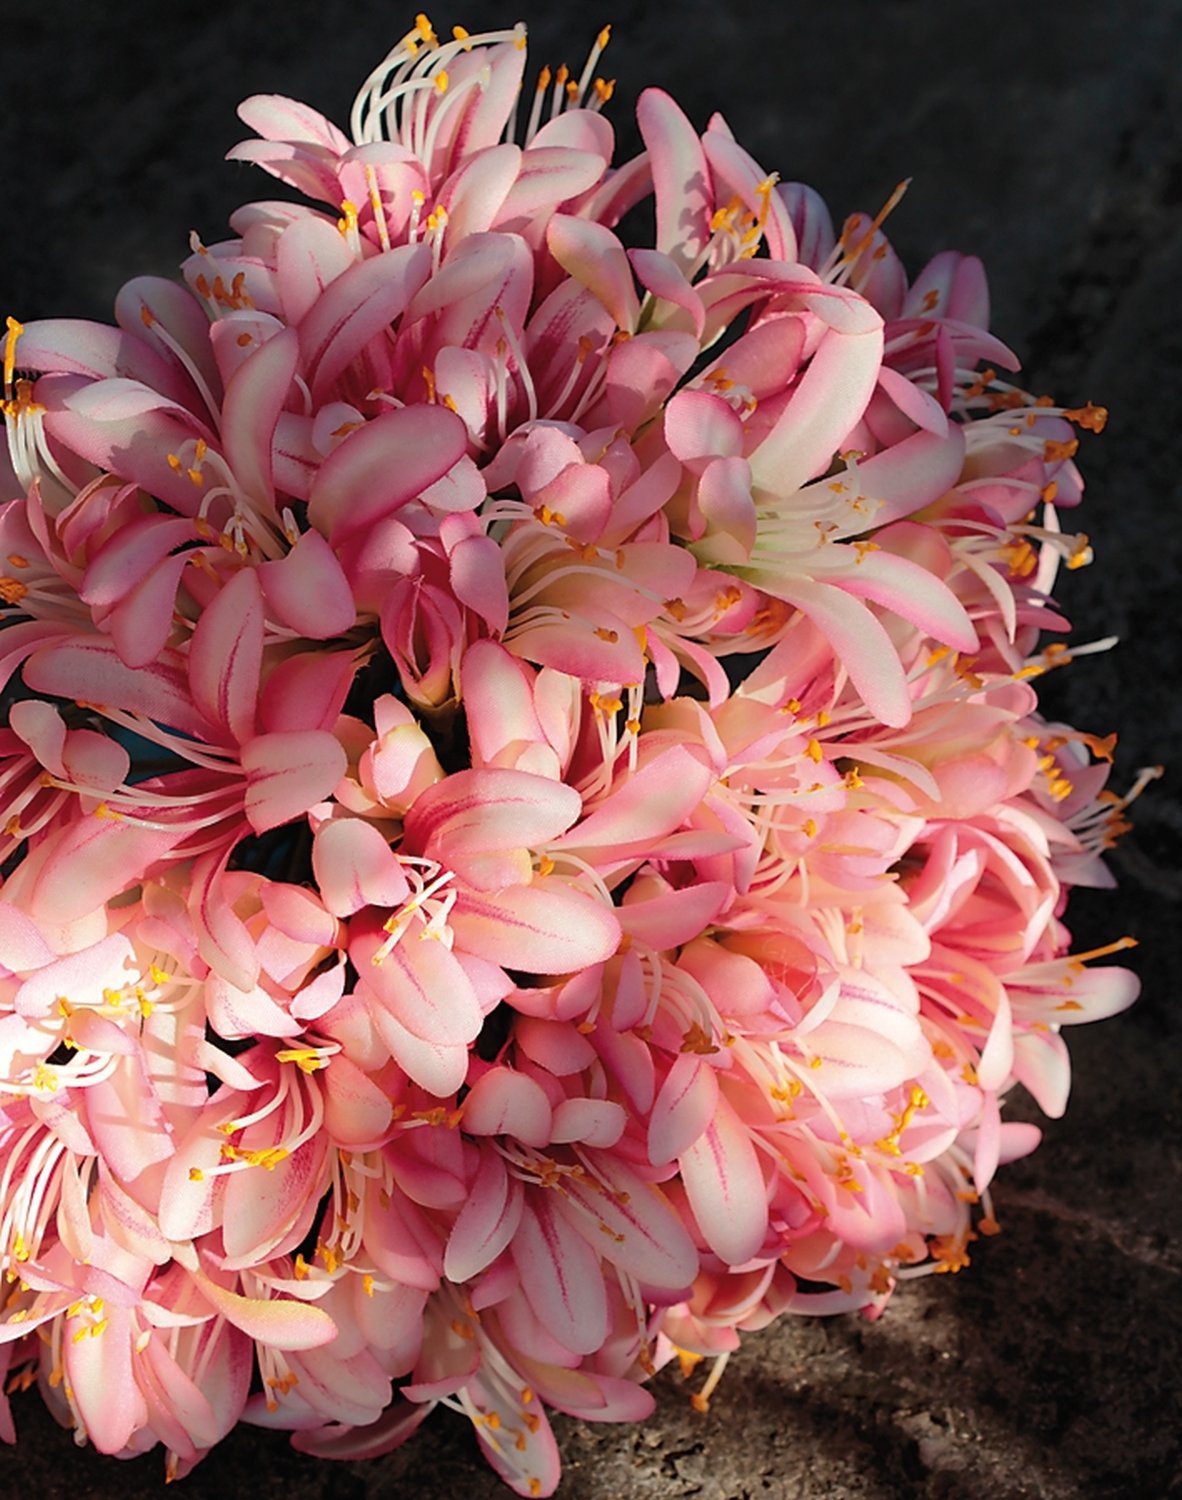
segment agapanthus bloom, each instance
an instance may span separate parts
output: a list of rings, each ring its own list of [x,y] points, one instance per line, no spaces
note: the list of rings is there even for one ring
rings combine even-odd
[[[1061,1026],[1114,1014],[1136,997],[1131,972],[1070,950],[1067,889],[1109,881],[1102,860],[1130,799],[1105,790],[1113,742],[1040,717],[1033,680],[1070,657],[1051,592],[1057,568],[1091,559],[1059,517],[1081,499],[1077,433],[1103,427],[1101,407],[1061,408],[997,374],[1017,362],[990,331],[980,262],[944,252],[909,280],[876,218],[856,213],[836,232],[818,195],[757,165],[717,115],[701,134],[659,89],[637,102],[643,153],[616,165],[598,37],[584,71],[526,78],[525,29],[440,39],[422,15],[357,95],[349,137],[303,104],[268,95],[241,106],[254,138],[233,149],[312,200],[254,202],[232,217],[233,239],[192,246],[182,284],[140,277],[118,294],[114,325],[8,319],[2,378],[12,474],[1,510],[0,1019],[0,1370],[105,1454],[165,1449],[168,1475],[185,1474],[239,1419],[291,1431],[300,1450],[335,1458],[381,1454],[403,1441],[438,1401],[466,1412],[489,1461],[520,1495],[551,1495],[560,1468],[546,1408],[600,1421],[639,1421],[653,1407],[644,1380],[671,1358],[715,1361],[695,1400],[702,1407],[741,1335],[785,1313],[881,1312],[900,1280],[964,1266],[974,1239],[997,1231],[988,1191],[997,1166],[1034,1148],[1037,1128],[1002,1118],[1015,1082],[1056,1117],[1070,1081]],[[620,223],[651,199],[652,243],[625,245]]]

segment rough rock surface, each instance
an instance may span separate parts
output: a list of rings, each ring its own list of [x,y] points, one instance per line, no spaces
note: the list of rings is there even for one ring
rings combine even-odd
[[[971,1270],[902,1289],[881,1321],[790,1322],[746,1342],[705,1416],[692,1412],[674,1375],[658,1379],[658,1414],[640,1431],[558,1422],[567,1465],[562,1500],[697,1496],[702,1500],[1048,1499],[1182,1495],[1178,1027],[1174,978],[1182,881],[1179,635],[1175,622],[1180,574],[1177,412],[1182,408],[1182,301],[1174,284],[1182,254],[1182,99],[1176,87],[1182,12],[1174,0],[1144,0],[1126,12],[1099,0],[999,8],[949,0],[832,0],[830,5],[623,1],[605,18],[576,3],[480,3],[438,24],[530,22],[534,61],[576,59],[603,18],[617,26],[605,65],[619,80],[612,116],[627,144],[631,101],[646,82],[666,86],[700,125],[718,107],[764,166],[819,187],[836,212],[878,207],[903,175],[915,180],[889,231],[911,268],[945,246],[982,254],[992,277],[995,330],[1023,356],[1032,387],[1110,406],[1112,422],[1081,454],[1089,487],[1084,519],[1100,563],[1065,580],[1077,640],[1119,633],[1117,653],[1083,660],[1046,686],[1051,709],[1101,733],[1120,727],[1119,783],[1141,765],[1173,761],[1172,778],[1151,789],[1116,860],[1122,891],[1076,902],[1073,927],[1086,943],[1135,933],[1146,994],[1127,1017],[1075,1034],[1076,1096],[1035,1157],[1002,1172],[995,1196],[1004,1233],[977,1246]],[[7,14],[0,39],[6,108],[5,211],[0,220],[0,313],[107,317],[116,286],[133,273],[168,273],[185,252],[191,226],[215,239],[234,205],[271,187],[219,158],[241,136],[233,106],[248,92],[287,92],[343,119],[355,86],[412,16],[378,0],[237,0],[228,7],[178,0],[163,12],[148,0],[76,8],[49,0]],[[281,1437],[241,1429],[184,1483],[188,1500],[247,1492],[292,1500],[506,1494],[479,1460],[465,1424],[440,1412],[405,1450],[373,1463],[331,1465],[300,1458]],[[163,1478],[158,1456],[123,1465],[73,1447],[33,1396],[16,1403],[21,1445],[0,1453],[0,1492],[52,1499],[156,1494]]]

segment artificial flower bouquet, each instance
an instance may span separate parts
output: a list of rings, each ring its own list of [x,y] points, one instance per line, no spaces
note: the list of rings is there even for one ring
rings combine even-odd
[[[642,154],[615,166],[599,37],[584,70],[527,77],[524,28],[441,39],[423,16],[361,87],[348,136],[303,104],[268,95],[241,106],[255,138],[233,149],[313,202],[256,201],[232,216],[233,239],[192,246],[181,284],[142,276],[119,292],[112,327],[65,319],[7,324],[3,396],[12,465],[0,517],[3,681],[0,937],[0,1371],[106,1454],[165,1447],[168,1476],[183,1475],[240,1420],[289,1431],[303,1452],[348,1458],[388,1452],[441,1401],[468,1414],[487,1459],[520,1495],[551,1495],[560,1469],[547,1407],[594,1421],[641,1421],[654,1407],[645,1379],[671,1358],[710,1362],[693,1399],[702,1408],[740,1336],[783,1314],[880,1313],[901,1280],[964,1266],[973,1240],[997,1231],[988,1191],[997,1165],[1033,1149],[1038,1129],[1001,1117],[1015,1081],[1056,1117],[1069,1090],[1062,1024],[1109,1016],[1135,998],[1134,976],[1071,951],[1063,914],[1069,887],[1110,883],[1101,860],[1128,800],[1105,790],[1113,742],[1040,717],[1034,681],[1069,658],[1052,582],[1091,554],[1059,521],[1080,500],[1079,431],[1102,428],[1102,408],[1064,409],[1008,380],[1017,361],[991,332],[981,263],[949,251],[909,279],[876,218],[856,213],[836,233],[817,193],[764,172],[716,115],[701,134],[663,91],[639,97]]]

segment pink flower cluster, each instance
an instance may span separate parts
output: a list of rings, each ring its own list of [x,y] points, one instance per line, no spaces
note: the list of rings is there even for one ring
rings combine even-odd
[[[1075,428],[1101,428],[1102,409],[1062,410],[997,376],[1016,362],[991,333],[980,262],[945,252],[910,282],[876,219],[855,214],[836,235],[816,193],[765,174],[716,115],[702,135],[660,90],[638,101],[644,153],[616,167],[596,44],[582,76],[541,73],[525,123],[514,124],[526,57],[523,29],[441,41],[423,16],[362,87],[348,137],[301,103],[258,96],[240,111],[258,137],[233,150],[328,208],[268,201],[238,211],[231,241],[193,245],[183,285],[141,277],[118,294],[114,328],[66,319],[7,325],[4,405],[15,481],[0,515],[2,660],[0,969],[0,1370],[106,1454],[166,1447],[169,1475],[183,1474],[240,1419],[292,1431],[301,1451],[348,1458],[392,1449],[441,1401],[468,1414],[487,1458],[520,1495],[551,1495],[559,1470],[546,1407],[600,1421],[639,1421],[653,1408],[644,1379],[669,1358],[713,1358],[705,1399],[741,1335],[784,1313],[879,1312],[901,1279],[963,1266],[972,1239],[996,1231],[987,1190],[998,1164],[1033,1149],[1038,1130],[1000,1117],[1015,1080],[1055,1117],[1069,1090],[1061,1025],[1121,1011],[1137,991],[1128,970],[1086,967],[1061,921],[1069,885],[1108,883],[1100,859],[1127,802],[1104,790],[1112,743],[1039,717],[1032,678],[1068,659],[1050,590],[1058,564],[1088,561],[1087,538],[1061,532],[1058,511],[1079,501]],[[651,199],[654,243],[626,249],[616,226]]]

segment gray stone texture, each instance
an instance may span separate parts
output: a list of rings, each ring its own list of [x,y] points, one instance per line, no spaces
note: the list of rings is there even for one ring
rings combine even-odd
[[[1179,1103],[1176,992],[1182,831],[1178,622],[1182,305],[1174,281],[1182,256],[1182,9],[1172,0],[991,5],[935,0],[832,0],[832,4],[622,0],[608,16],[574,3],[480,2],[436,25],[530,23],[533,61],[577,61],[604,19],[616,24],[604,70],[619,79],[612,115],[625,147],[636,142],[630,103],[646,83],[669,88],[700,126],[717,107],[763,165],[821,189],[836,214],[878,207],[902,176],[915,179],[888,229],[912,271],[945,246],[983,255],[993,283],[994,329],[1022,355],[1032,388],[1112,408],[1107,432],[1084,440],[1085,516],[1098,564],[1063,581],[1078,641],[1117,632],[1122,646],[1046,680],[1048,710],[1101,733],[1119,728],[1118,785],[1143,764],[1174,763],[1135,809],[1136,827],[1115,858],[1122,890],[1076,900],[1071,924],[1085,945],[1133,932],[1146,993],[1126,1017],[1075,1033],[1076,1092],[1065,1120],[1049,1123],[1038,1155],[1002,1171],[995,1196],[1003,1234],[976,1246],[971,1269],[901,1289],[881,1320],[789,1321],[746,1342],[705,1416],[693,1412],[676,1375],[657,1379],[658,1413],[640,1430],[556,1422],[566,1461],[562,1500],[697,1496],[701,1500],[973,1500],[1180,1495]],[[118,283],[138,272],[168,273],[186,252],[190,227],[212,241],[241,200],[275,195],[268,179],[220,158],[244,134],[232,111],[246,93],[284,91],[343,121],[355,86],[413,15],[377,0],[202,3],[120,0],[77,8],[49,0],[8,9],[0,26],[6,141],[0,233],[0,313],[106,317]],[[290,1500],[503,1496],[462,1422],[438,1412],[405,1450],[376,1462],[334,1465],[301,1458],[278,1436],[241,1429],[184,1483],[187,1500],[246,1494]],[[0,1452],[0,1493],[46,1499],[154,1495],[163,1481],[159,1454],[123,1466],[71,1444],[31,1395],[17,1400],[20,1445]]]

